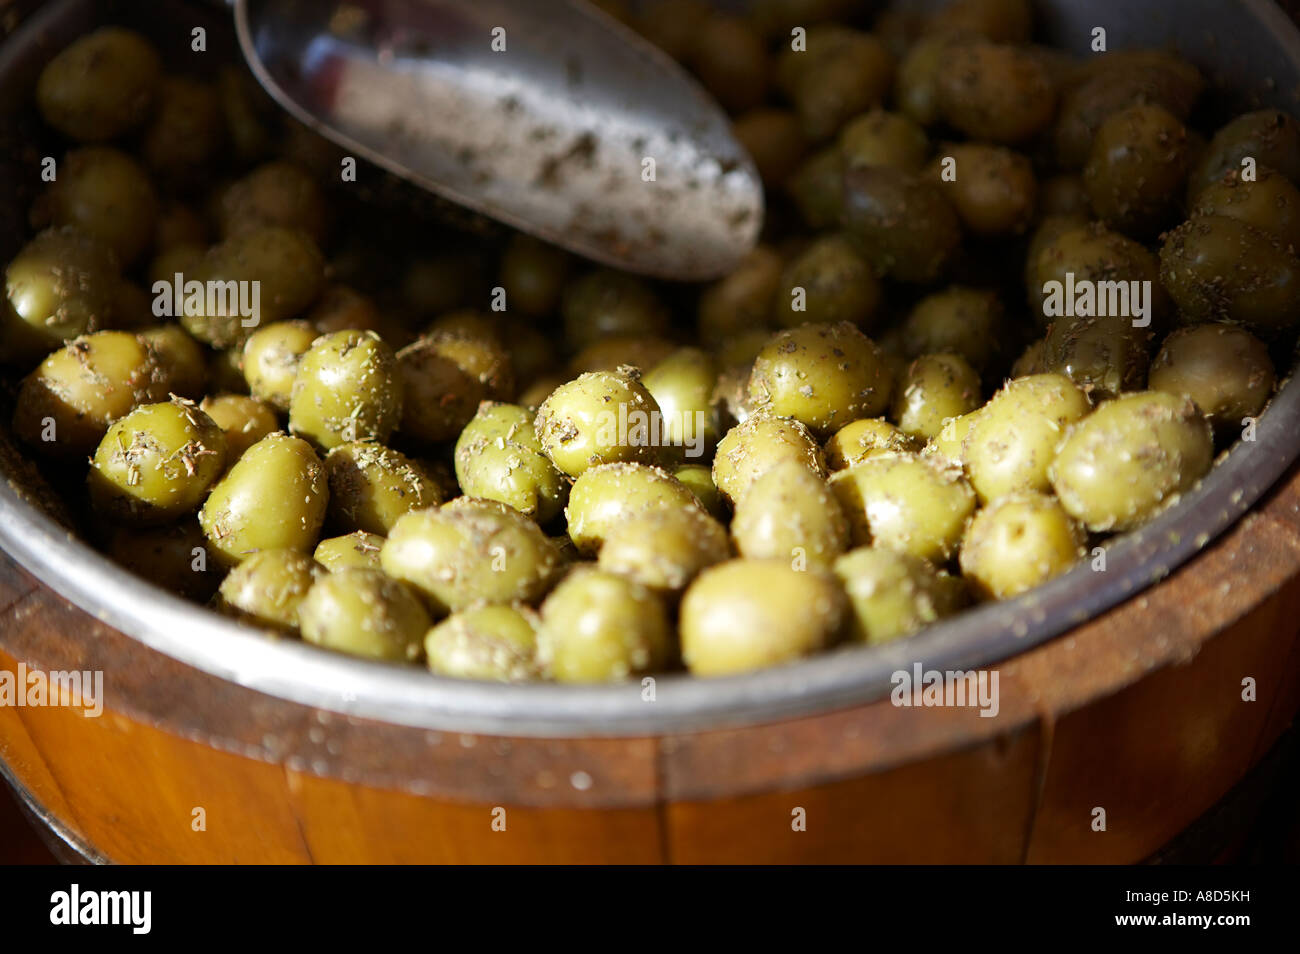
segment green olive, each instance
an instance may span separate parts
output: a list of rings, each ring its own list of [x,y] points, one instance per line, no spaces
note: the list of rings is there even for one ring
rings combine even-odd
[[[355,289],[343,284],[333,284],[325,287],[317,300],[304,314],[303,320],[320,335],[345,330],[374,331],[395,347],[407,340],[405,328],[395,328],[393,321],[387,321],[373,300]]]
[[[570,266],[569,256],[562,250],[522,234],[513,236],[502,257],[500,267],[500,284],[505,291],[508,310],[530,317],[543,317],[553,314],[558,308]]]
[[[738,334],[768,325],[781,284],[783,263],[780,255],[770,247],[759,245],[751,251],[732,272],[705,288],[699,297],[697,329],[700,339],[710,347],[720,346]]]
[[[843,235],[829,235],[815,242],[783,270],[773,312],[778,324],[785,327],[794,327],[804,323],[832,323],[844,321],[866,329],[872,325],[882,298],[881,286],[871,267],[855,250],[851,242]]]
[[[402,435],[422,445],[453,441],[473,417],[481,400],[505,400],[515,388],[509,355],[500,344],[482,337],[451,331],[434,331],[399,351],[398,360],[401,381],[406,397],[400,428]]]
[[[910,554],[886,548],[861,547],[844,554],[835,561],[833,569],[843,586],[849,602],[848,635],[856,642],[875,645],[910,635],[943,617],[949,610],[944,578],[926,561]]]
[[[718,519],[722,519],[726,511],[726,504],[725,500],[713,481],[711,466],[696,464],[688,464],[673,470],[673,476],[690,490],[708,513]]]
[[[390,577],[406,581],[420,591],[437,615],[458,611],[480,601],[491,603],[535,602],[548,590],[561,563],[559,552],[532,520],[504,505],[490,501],[467,500],[407,514],[395,522],[381,551],[381,566]]]
[[[780,187],[800,165],[807,147],[803,132],[802,121],[796,112],[786,109],[760,107],[748,111],[736,118],[732,125],[732,135],[753,159],[761,180],[769,188]]]
[[[1293,183],[1300,183],[1300,121],[1277,109],[1265,109],[1238,116],[1217,131],[1188,179],[1189,196],[1198,195],[1203,189],[1232,172],[1242,172],[1246,159],[1253,160],[1256,167],[1263,166],[1275,170]]]
[[[1106,403],[1073,427],[1062,442],[1050,470],[1051,483],[1066,512],[1094,532],[1126,531],[1140,526],[1192,487],[1210,469],[1214,452],[1209,424],[1189,399],[1153,391],[1130,394]]]
[[[726,529],[715,519],[694,505],[651,509],[634,513],[610,528],[600,547],[598,562],[600,569],[624,576],[661,594],[679,594],[699,572],[728,558],[731,552]]]
[[[459,678],[501,682],[525,682],[539,680],[544,674],[537,657],[537,632],[540,627],[540,617],[530,607],[492,605],[473,608],[454,614],[429,630],[424,639],[427,662],[433,673]]]
[[[111,252],[95,240],[69,228],[46,230],[27,243],[5,270],[7,302],[0,317],[0,362],[29,366],[70,339],[111,326],[118,275],[117,264]]]
[[[960,556],[962,574],[970,580],[979,594],[987,598],[1006,599],[1023,593],[1070,569],[1083,555],[1084,533],[1054,497],[1038,493],[1021,493],[1003,497],[975,514],[966,533]]]
[[[1300,260],[1292,249],[1283,246],[1275,236],[1235,218],[1217,215],[1197,216],[1168,233],[1160,253],[1161,279],[1186,321],[1229,320],[1266,336],[1292,328],[1300,311]]]
[[[100,142],[114,139],[139,127],[154,107],[162,70],[159,56],[149,41],[139,34],[119,27],[103,27],[75,41],[50,60],[41,72],[36,89],[36,100],[45,121],[70,138],[85,142]]]
[[[145,580],[183,598],[202,603],[207,601],[217,589],[222,579],[217,566],[209,565],[205,539],[196,519],[190,518],[161,527],[114,527],[106,549],[110,558]]]
[[[996,143],[1013,144],[1026,142],[1050,125],[1055,115],[1056,93],[1049,71],[1038,59],[1019,47],[979,40],[950,44],[946,49],[947,61],[939,72],[936,87],[937,101],[941,115],[950,125],[968,135]]]
[[[465,495],[499,501],[544,524],[559,514],[568,496],[568,483],[544,453],[534,427],[534,414],[522,406],[499,403],[484,402],[459,436],[454,452],[456,478]]]
[[[599,339],[616,335],[659,335],[666,329],[668,316],[665,307],[651,287],[642,279],[623,273],[599,268],[576,279],[566,289],[561,303],[566,339],[573,350],[577,351]]]
[[[941,33],[922,37],[912,44],[899,64],[895,88],[895,98],[901,112],[922,126],[931,126],[939,120],[941,111],[939,91],[940,76],[950,65],[950,51],[955,41],[952,35]]]
[[[901,454],[873,457],[832,475],[829,484],[849,521],[852,541],[856,546],[877,545],[899,550],[939,564],[944,563],[955,553],[968,519],[975,509],[977,497],[958,468],[945,466],[937,459]]]
[[[914,438],[929,439],[938,436],[946,420],[968,414],[980,405],[980,376],[964,358],[955,354],[932,354],[919,357],[910,364],[896,392],[892,414],[902,432]]]
[[[825,462],[820,448],[807,427],[798,421],[764,412],[751,416],[728,432],[719,443],[712,470],[714,482],[720,492],[733,504],[743,497],[762,474],[780,461],[792,459],[800,462],[811,471],[821,476],[826,474]]]
[[[408,587],[376,570],[361,568],[347,568],[318,578],[298,607],[302,639],[325,648],[371,659],[399,662],[410,662],[419,659],[431,620],[419,600]]]
[[[380,554],[384,540],[382,536],[361,531],[355,531],[346,535],[322,539],[313,552],[313,559],[330,572],[337,572],[343,569],[356,567],[380,570]]]
[[[1111,227],[1132,235],[1151,235],[1160,231],[1180,210],[1185,183],[1191,162],[1191,143],[1186,128],[1178,118],[1157,104],[1135,104],[1113,114],[1102,123],[1094,138],[1083,175],[1092,207],[1096,214]]]
[[[544,668],[560,683],[584,683],[618,681],[640,673],[663,669],[674,654],[674,637],[661,600],[647,588],[627,578],[592,567],[579,567],[568,574],[541,606],[542,625],[538,634],[538,658]]]
[[[874,166],[887,166],[907,172],[919,171],[932,148],[924,129],[912,119],[901,114],[875,109],[852,120],[841,130],[839,138],[841,156],[846,169]]]
[[[326,237],[328,212],[324,197],[318,185],[307,173],[291,162],[273,161],[257,168],[228,187],[219,198],[218,219],[222,238],[228,238],[268,226],[276,226],[299,230],[319,244]]]
[[[832,435],[825,445],[825,457],[827,465],[832,471],[842,470],[870,457],[885,454],[915,452],[921,448],[916,438],[883,419],[875,418],[866,418],[851,422]]]
[[[1243,329],[1219,323],[1210,323],[1177,330],[1165,339],[1149,373],[1149,389],[1191,398],[1220,433],[1242,428],[1246,418],[1257,416],[1271,395],[1275,381],[1274,368],[1265,344]]]
[[[301,358],[311,347],[317,336],[317,330],[306,321],[286,321],[269,324],[259,328],[250,335],[243,347],[243,370],[251,395],[282,411],[289,411],[293,386]]]
[[[226,449],[224,436],[218,426],[191,402],[177,399],[166,403],[142,405],[109,427],[95,453],[87,481],[92,505],[102,517],[134,525],[160,525],[195,511],[224,468]]]
[[[1031,162],[1027,157],[1007,148],[976,143],[941,145],[937,158],[930,166],[929,174],[950,200],[966,230],[975,235],[988,236],[1021,234],[1027,229],[1034,216],[1039,186]]]
[[[1218,215],[1233,218],[1271,233],[1285,246],[1293,249],[1300,248],[1300,191],[1289,179],[1270,169],[1258,168],[1254,178],[1244,179],[1239,171],[1231,172],[1202,189],[1190,204],[1190,216]]]
[[[225,612],[257,625],[294,633],[298,631],[298,609],[313,584],[326,571],[311,558],[294,550],[270,549],[257,552],[231,570],[220,586],[220,606]]]
[[[699,502],[687,488],[665,471],[657,467],[622,462],[599,465],[584,471],[573,484],[565,511],[569,537],[582,553],[596,553],[611,530],[634,515],[651,510],[700,507]]]
[[[217,348],[241,346],[253,328],[293,318],[304,310],[318,294],[323,283],[324,262],[315,244],[303,233],[277,227],[262,227],[233,237],[212,248],[186,278],[186,284],[197,282],[202,295],[185,290],[180,321],[193,336]]]
[[[342,444],[332,449],[323,461],[329,488],[328,522],[340,532],[362,531],[380,535],[386,535],[400,518],[409,512],[439,505],[442,501],[439,489],[414,462],[399,452],[375,443],[358,441]]]
[[[836,145],[814,153],[797,168],[785,185],[805,224],[810,228],[820,230],[834,227],[839,225],[844,196],[843,179],[843,163],[840,149]]]
[[[539,407],[535,422],[536,432],[544,452],[561,472],[574,477],[599,464],[618,462],[653,464],[660,459],[661,449],[654,440],[651,425],[659,417],[659,408],[636,374],[623,372],[596,371],[583,374],[555,389]]]
[[[748,390],[754,407],[800,421],[814,433],[825,437],[851,420],[878,415],[888,406],[893,382],[879,348],[852,324],[843,321],[837,324],[809,324],[775,334],[754,362]]]
[[[687,590],[682,601],[679,625],[683,659],[691,673],[700,676],[717,676],[749,671],[786,663],[830,647],[839,639],[847,614],[847,601],[835,578],[823,570],[794,570],[788,560],[736,559],[714,566],[700,574]]]
[[[842,225],[877,272],[903,282],[928,283],[938,279],[956,255],[962,239],[961,223],[957,212],[937,184],[922,177],[886,167],[869,167],[847,171],[844,176]]]
[[[785,559],[797,570],[810,566],[826,569],[849,544],[849,527],[840,506],[825,480],[798,461],[786,460],[776,464],[757,478],[747,493],[737,503],[730,530],[737,549],[742,557]]]
[[[226,129],[220,98],[216,85],[208,81],[184,76],[169,76],[159,86],[157,107],[143,132],[140,150],[145,163],[167,187],[178,190],[192,190],[206,183],[222,157],[225,145]]]
[[[321,463],[306,441],[277,432],[262,439],[246,451],[212,490],[200,513],[200,522],[212,548],[223,562],[233,565],[259,549],[284,548],[308,552],[316,545],[327,509],[328,487]]]
[[[927,443],[923,451],[926,456],[938,456],[942,462],[964,467],[966,448],[966,438],[978,420],[983,408],[979,408],[969,413],[946,421],[938,434]]]
[[[141,329],[136,333],[151,351],[158,369],[158,388],[155,393],[160,396],[170,393],[192,399],[198,399],[204,394],[207,381],[207,358],[202,347],[178,324],[170,323]]]
[[[1096,317],[1058,318],[1049,328],[1043,344],[1042,362],[1046,370],[1066,375],[1096,402],[1142,388],[1148,369],[1151,334],[1148,329],[1134,326],[1134,319],[1122,314]]]
[[[979,413],[965,439],[962,459],[972,485],[983,504],[1010,494],[1025,491],[1046,491],[1050,489],[1048,471],[1054,459],[1057,447],[1069,426],[1085,417],[1091,409],[1085,392],[1063,375],[1049,373],[1010,380]]]
[[[1170,309],[1161,278],[1161,262],[1141,244],[1097,223],[1063,231],[1040,250],[1036,260],[1026,266],[1030,271],[1031,312],[1045,327],[1060,316],[1052,307],[1051,289],[1060,288],[1063,306],[1067,288],[1081,289],[1091,286],[1099,293],[1109,287],[1102,284],[1108,282],[1139,283],[1151,282],[1149,286],[1137,286],[1149,289],[1150,319],[1152,326],[1160,327]]]
[[[126,332],[106,331],[78,338],[48,356],[24,379],[16,403],[13,425],[15,434],[45,457],[85,457],[94,451],[112,423],[127,414],[137,404],[166,398],[157,385],[162,376],[155,356],[142,338]]]
[[[300,359],[292,391],[289,412],[290,429],[320,448],[329,449],[344,443],[359,440],[386,441],[402,418],[403,389],[396,355],[374,332],[341,331],[319,337]]]
[[[596,371],[616,371],[626,368],[634,368],[639,371],[648,370],[669,357],[679,347],[676,343],[660,336],[630,335],[614,335],[593,342],[582,349],[570,359],[566,367],[571,376],[575,376]]]
[[[700,459],[710,455],[720,435],[720,413],[713,397],[717,374],[715,362],[707,352],[697,348],[681,348],[649,369],[641,382],[660,409],[666,457],[669,452],[686,460]]]
[[[72,150],[64,157],[55,180],[38,206],[40,217],[56,227],[69,226],[98,241],[113,252],[121,264],[128,267],[138,261],[152,243],[158,212],[158,199],[146,173],[136,160],[119,150],[102,146],[90,146]]]
[[[1001,341],[1005,336],[1003,306],[996,292],[954,285],[921,299],[907,316],[902,327],[902,343],[905,354],[912,359],[927,354],[947,353],[961,355],[976,371],[985,372],[998,357]]]
[[[883,103],[889,93],[895,68],[894,60],[883,42],[874,35],[836,25],[818,25],[808,28],[804,50],[790,49],[784,52],[778,65],[778,80],[800,114],[806,138],[816,143],[834,136],[850,118]]]
[[[200,405],[201,410],[209,416],[222,431],[226,441],[226,467],[232,465],[253,445],[265,437],[279,430],[279,422],[273,409],[265,403],[244,395],[224,394],[205,398]]]

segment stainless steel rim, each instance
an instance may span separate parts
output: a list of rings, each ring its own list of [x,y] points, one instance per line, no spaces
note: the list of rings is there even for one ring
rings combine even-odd
[[[587,687],[483,684],[438,678],[422,670],[356,660],[244,628],[170,595],[120,569],[27,504],[7,481],[0,485],[0,545],[35,576],[82,609],[158,651],[215,676],[283,699],[351,715],[427,729],[526,736],[637,736],[765,722],[872,701],[889,693],[893,673],[920,664],[927,670],[964,670],[993,664],[1035,646],[1121,602],[1170,573],[1242,516],[1288,468],[1300,451],[1300,386],[1289,379],[1259,420],[1256,441],[1238,445],[1197,488],[1146,527],[1107,546],[1105,572],[1094,572],[1087,563],[1017,600],[979,607],[901,642],[871,649],[844,649],[790,665],[743,676],[704,680],[675,674],[655,677],[653,694],[641,683]],[[1264,0],[1236,0],[1221,5],[1269,34],[1292,78],[1300,78],[1300,35],[1280,11]],[[1274,75],[1278,89],[1293,86]]]

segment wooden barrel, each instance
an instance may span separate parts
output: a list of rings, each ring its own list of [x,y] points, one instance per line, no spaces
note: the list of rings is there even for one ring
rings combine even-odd
[[[1213,805],[1266,754],[1300,707],[1300,471],[1294,471],[1252,514],[1163,583],[1063,637],[999,664],[999,713],[986,719],[970,708],[899,708],[887,700],[808,717],[733,729],[629,738],[535,738],[439,733],[353,718],[277,699],[204,674],[148,649],[73,607],[0,556],[0,669],[101,670],[105,675],[105,712],[89,719],[78,708],[0,706],[0,756],[10,777],[62,832],[89,855],[119,862],[1135,862],[1148,857]]]

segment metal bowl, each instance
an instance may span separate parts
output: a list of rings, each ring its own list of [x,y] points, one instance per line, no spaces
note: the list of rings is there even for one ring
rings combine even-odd
[[[644,698],[641,683],[589,687],[485,684],[434,677],[421,668],[392,666],[336,655],[302,643],[267,637],[172,596],[118,567],[61,528],[31,503],[26,482],[11,468],[0,483],[0,546],[40,580],[78,606],[151,648],[211,674],[298,703],[401,725],[441,730],[535,736],[634,736],[764,722],[871,701],[888,693],[893,672],[902,669],[964,670],[996,664],[1099,614],[1165,577],[1243,515],[1286,470],[1300,451],[1300,385],[1289,378],[1259,420],[1255,441],[1237,445],[1196,488],[1147,527],[1108,543],[1104,573],[1085,564],[1016,600],[985,605],[926,629],[911,639],[872,648],[847,648],[750,675],[704,680],[677,674],[657,676],[653,702]],[[1094,26],[1106,27],[1111,48],[1172,45],[1203,68],[1213,85],[1204,110],[1213,121],[1230,111],[1272,105],[1293,111],[1300,86],[1300,32],[1281,11],[1266,0],[1039,0],[1043,36],[1056,45],[1086,54]],[[0,129],[32,129],[31,94],[40,67],[56,50],[97,22],[123,22],[171,44],[187,43],[192,25],[208,22],[212,57],[230,48],[227,24],[209,8],[178,3],[149,8],[87,0],[57,0],[38,9],[0,48]],[[0,251],[10,256],[21,239],[25,207],[13,192],[0,206]],[[35,179],[34,165],[20,174]]]

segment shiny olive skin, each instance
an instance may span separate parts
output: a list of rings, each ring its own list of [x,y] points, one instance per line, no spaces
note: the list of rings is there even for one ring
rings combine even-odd
[[[1271,234],[1239,220],[1225,216],[1207,215],[1194,218],[1168,233],[1160,252],[1161,279],[1186,322],[1228,320],[1267,337],[1293,327],[1300,307],[1300,258]]]
[[[651,443],[648,431],[651,415],[660,409],[635,373],[599,371],[585,373],[555,389],[539,407],[535,420],[535,429],[543,451],[560,471],[575,478],[591,467],[611,462],[655,463],[661,458],[661,449]]]
[[[727,531],[717,520],[696,506],[669,507],[641,510],[611,527],[600,546],[598,564],[601,569],[624,576],[665,596],[680,593],[700,571],[727,558],[732,554]]]
[[[924,129],[913,120],[901,114],[875,109],[852,120],[844,126],[839,135],[839,145],[844,167],[848,169],[873,166],[887,166],[909,172],[919,171],[929,155],[932,146]]]
[[[274,411],[269,405],[245,395],[225,394],[204,398],[199,407],[222,429],[226,442],[226,456],[225,463],[227,468],[237,460],[254,444],[280,429],[279,421]]]
[[[710,347],[719,347],[735,336],[748,330],[767,326],[781,287],[784,264],[779,253],[767,246],[760,244],[753,249],[731,273],[706,287],[699,297],[697,316],[697,331],[702,343]]]
[[[1026,231],[1035,214],[1038,186],[1032,163],[1027,157],[1008,148],[976,143],[941,145],[936,159],[929,168],[929,174],[951,202],[967,231],[978,236],[1014,235]]]
[[[200,513],[200,524],[218,560],[233,565],[260,549],[286,548],[308,553],[317,543],[326,513],[329,489],[321,462],[306,441],[279,432],[269,435],[249,448],[213,488]]]
[[[849,521],[852,541],[855,545],[888,546],[940,564],[946,562],[956,551],[967,519],[975,511],[976,495],[958,468],[946,466],[939,460],[912,455],[887,455],[870,458],[832,475],[830,485]]]
[[[45,121],[72,139],[84,142],[101,142],[110,140],[139,127],[147,118],[155,103],[162,72],[159,56],[149,41],[139,34],[119,27],[104,27],[78,39],[58,53],[43,69],[37,82],[36,100]]]
[[[391,348],[375,333],[349,330],[320,336],[300,358],[293,385],[289,409],[289,429],[325,451],[348,442],[361,440],[386,441],[402,418],[403,383],[399,375],[398,361]]]
[[[840,638],[847,613],[847,599],[833,576],[823,570],[793,570],[789,560],[735,559],[707,569],[687,589],[681,605],[679,625],[683,660],[693,675],[719,676],[777,666],[828,648]]]
[[[573,484],[565,511],[569,537],[580,552],[593,554],[598,551],[608,533],[631,516],[651,510],[699,507],[699,503],[690,491],[667,472],[657,467],[631,463],[616,462],[597,466],[584,471]]]
[[[1209,469],[1214,455],[1210,425],[1190,399],[1148,390],[1107,402],[1071,429],[1060,446],[1049,472],[1052,486],[1067,512],[1093,532],[1125,531],[1140,526],[1194,485]]]
[[[674,654],[674,638],[661,600],[648,589],[627,578],[592,567],[579,567],[567,575],[540,607],[542,622],[538,635],[538,658],[544,668],[560,683],[584,683],[620,681],[639,673],[662,669]]]
[[[92,506],[103,519],[138,526],[160,525],[194,512],[224,468],[226,451],[225,438],[219,427],[194,404],[178,399],[170,402],[141,405],[109,427],[95,453],[87,480]]]
[[[484,402],[457,439],[454,453],[456,480],[468,496],[500,501],[544,525],[560,513],[569,494],[569,484],[544,453],[534,427],[534,414],[525,407],[503,403]]]
[[[1150,104],[1135,104],[1113,114],[1097,129],[1083,174],[1092,209],[1109,226],[1130,235],[1147,236],[1156,234],[1180,211],[1186,180],[1192,159],[1192,148],[1187,129],[1179,119],[1161,106]]]
[[[527,682],[544,678],[544,671],[537,657],[537,633],[541,623],[539,615],[527,606],[492,605],[471,608],[452,615],[429,630],[424,639],[426,659],[430,670],[436,674],[458,678],[502,682]]]
[[[294,633],[298,632],[298,609],[314,582],[326,571],[310,557],[291,549],[270,549],[257,552],[229,572],[220,587],[220,606],[223,611],[253,624]]]
[[[776,464],[757,478],[745,496],[738,501],[730,528],[738,553],[745,558],[787,559],[798,570],[809,566],[825,568],[848,547],[849,539],[848,524],[838,502],[823,479],[798,461],[788,460]]]
[[[306,321],[286,321],[269,324],[259,328],[250,335],[243,347],[243,371],[251,395],[282,411],[289,411],[294,381],[301,358],[310,348],[318,336],[316,329]]]
[[[509,355],[499,343],[479,336],[450,331],[435,331],[424,336],[398,352],[399,379],[406,398],[399,428],[403,436],[419,444],[435,444],[454,440],[473,417],[481,400],[505,400],[515,388]]]
[[[959,215],[938,185],[926,179],[886,167],[867,167],[845,172],[842,217],[843,227],[878,273],[908,283],[930,283],[940,277],[957,253],[963,235]]]
[[[1151,334],[1149,329],[1134,326],[1134,319],[1123,314],[1096,317],[1057,318],[1049,328],[1043,344],[1042,360],[1045,370],[1065,375],[1086,392],[1092,400],[1098,401],[1142,388],[1149,367]]]
[[[878,346],[851,324],[844,322],[833,324],[807,324],[775,334],[755,360],[749,381],[749,397],[755,408],[800,421],[816,435],[827,437],[846,422],[882,413],[888,405],[893,383]]]
[[[832,471],[842,470],[870,457],[884,454],[916,452],[921,449],[921,443],[914,437],[893,424],[878,418],[864,418],[847,424],[829,438],[824,448],[827,467]]]
[[[27,243],[5,269],[6,304],[0,314],[0,362],[29,366],[71,338],[111,327],[118,276],[117,262],[109,250],[96,241],[69,228],[45,230]]]
[[[962,356],[954,354],[932,354],[919,357],[910,364],[897,386],[891,414],[901,432],[914,438],[924,440],[937,436],[948,419],[962,416],[976,409],[980,402],[980,376]]]
[[[323,194],[313,178],[306,172],[291,162],[277,160],[258,167],[223,191],[218,202],[218,223],[222,237],[227,239],[268,225],[300,230],[318,244],[324,240],[327,232],[328,212]]]
[[[705,510],[715,518],[721,519],[726,511],[726,501],[714,483],[710,466],[701,464],[685,464],[672,471],[674,477],[694,494]]]
[[[926,296],[915,305],[902,324],[902,345],[906,356],[914,358],[927,354],[949,353],[961,355],[976,371],[984,372],[998,356],[1005,333],[1003,306],[996,292],[955,285]]]
[[[854,642],[877,645],[910,635],[948,614],[951,610],[942,576],[926,561],[907,553],[881,547],[859,547],[841,556],[835,561],[833,569],[848,598],[849,608],[847,634]]]
[[[960,558],[962,572],[978,594],[986,598],[1007,599],[1027,591],[1068,570],[1083,556],[1085,537],[1082,530],[1053,496],[1037,493],[1021,493],[1003,497],[974,515],[963,541]]]
[[[961,458],[972,486],[983,504],[1016,492],[1027,491],[1047,492],[1050,488],[1048,473],[1060,441],[1071,424],[1084,418],[1092,410],[1085,392],[1061,374],[1048,373],[1010,380],[977,414],[964,440]]]
[[[37,211],[43,222],[57,227],[70,226],[98,241],[114,253],[119,263],[127,267],[138,262],[153,240],[159,205],[154,188],[144,170],[134,158],[119,150],[102,146],[90,146],[70,151],[59,164],[57,177],[38,202]]]
[[[714,483],[723,496],[734,504],[742,497],[762,474],[779,461],[793,459],[815,473],[824,476],[826,471],[824,458],[820,447],[807,427],[798,421],[764,412],[752,415],[729,431],[719,443],[712,467]]]
[[[1277,109],[1264,109],[1239,116],[1220,128],[1213,137],[1189,177],[1188,190],[1190,196],[1195,196],[1208,186],[1229,173],[1242,171],[1244,158],[1252,158],[1258,167],[1268,167],[1280,173],[1293,183],[1300,184],[1300,121]]]
[[[300,604],[298,613],[302,639],[322,647],[366,658],[399,662],[410,662],[419,659],[431,621],[420,601],[408,587],[375,569],[347,568],[318,578]]]
[[[384,540],[382,536],[361,531],[355,531],[346,535],[322,539],[312,554],[314,560],[330,572],[337,572],[346,568],[358,567],[380,570],[380,554]]]
[[[106,331],[78,338],[52,353],[24,379],[16,401],[13,421],[14,433],[42,456],[63,457],[84,457],[94,451],[110,425],[139,404],[166,399],[166,393],[158,385],[164,380],[155,355],[141,338],[128,332]]]
[[[252,288],[259,288],[258,314],[242,316],[228,296],[224,302],[214,298],[210,315],[206,296],[202,302],[185,299],[179,321],[197,338],[216,348],[241,346],[254,328],[295,317],[313,301],[324,283],[324,263],[319,250],[309,237],[297,231],[267,226],[234,236],[212,248],[185,278],[205,284],[219,282],[229,288],[228,282],[260,283],[243,285],[246,301],[251,304]]]
[[[705,458],[711,454],[720,435],[721,415],[713,396],[718,375],[716,362],[709,353],[697,348],[681,348],[650,368],[640,381],[660,408],[666,457],[671,456],[687,461]]]
[[[1047,68],[1034,57],[1016,46],[974,40],[952,44],[947,50],[948,61],[938,76],[936,89],[939,112],[948,123],[971,137],[1003,144],[1024,143],[1049,126],[1055,116],[1056,92]]]
[[[490,603],[534,602],[544,596],[561,564],[560,554],[533,521],[503,504],[462,498],[437,509],[417,510],[400,518],[391,529],[380,554],[384,572],[413,586],[437,615],[462,610],[480,601]]]
[[[863,328],[870,328],[881,302],[882,289],[873,269],[856,251],[852,243],[845,236],[833,234],[818,240],[786,266],[782,274],[773,312],[778,324],[785,327],[795,327],[804,323],[830,323],[845,321]]]
[[[1244,329],[1220,323],[1208,323],[1176,330],[1165,339],[1150,368],[1148,383],[1149,389],[1191,398],[1220,434],[1242,429],[1246,419],[1258,415],[1273,392],[1275,373],[1266,345]]]
[[[396,450],[372,442],[356,441],[334,447],[323,460],[329,490],[328,523],[340,533],[359,531],[385,536],[401,517],[413,511],[439,505],[443,501],[440,490],[418,465]]]
[[[1287,178],[1274,170],[1260,167],[1253,179],[1244,179],[1239,171],[1230,172],[1208,185],[1195,196],[1189,207],[1189,217],[1216,215],[1234,218],[1272,234],[1285,246],[1294,249],[1300,248],[1300,190]]]

